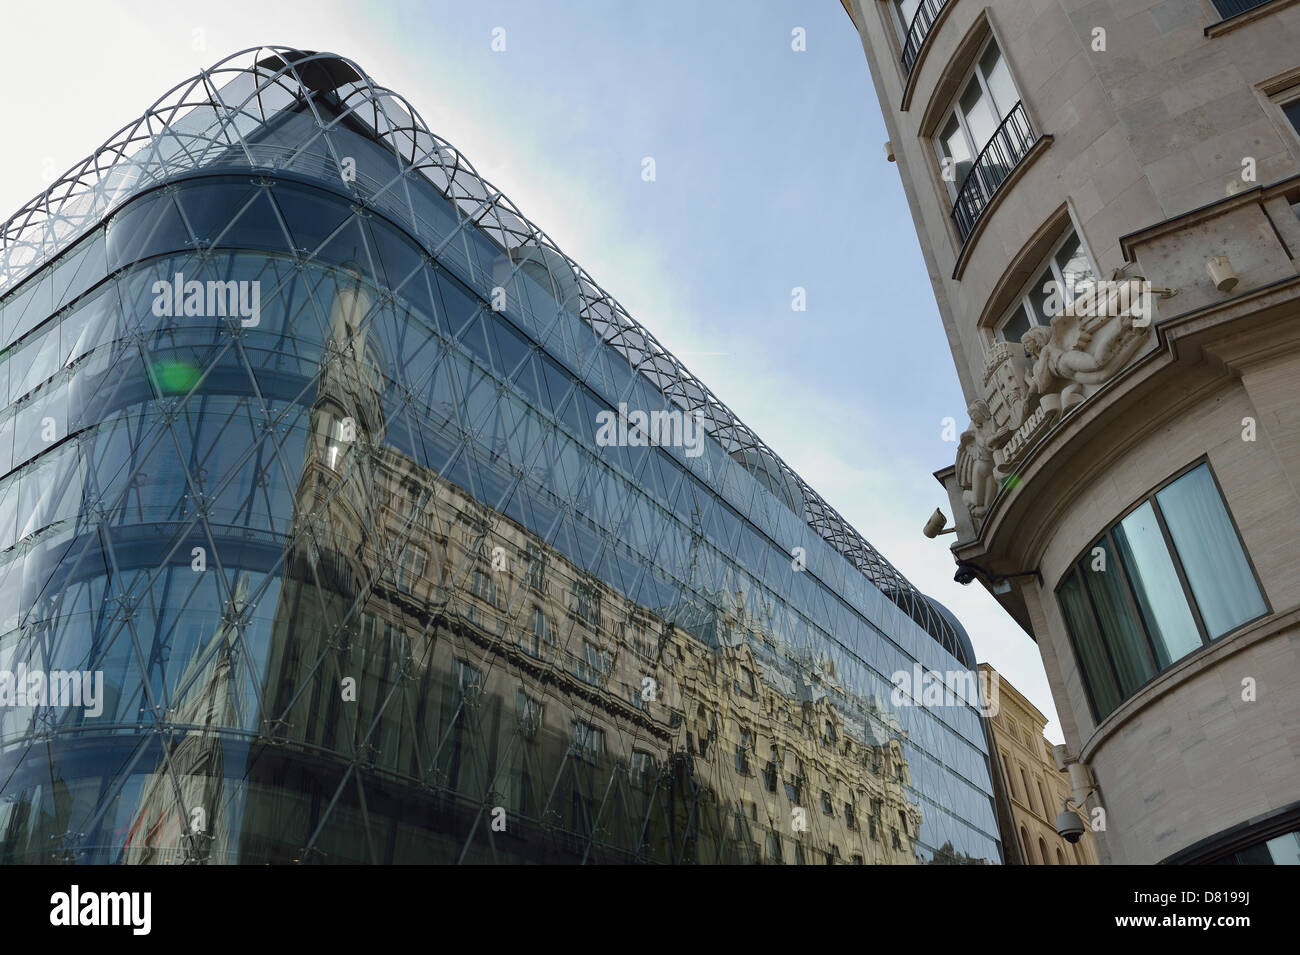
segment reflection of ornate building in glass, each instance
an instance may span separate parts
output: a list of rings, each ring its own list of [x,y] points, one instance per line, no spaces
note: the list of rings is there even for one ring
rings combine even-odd
[[[107,697],[100,717],[60,708],[0,708],[0,860],[118,862],[917,862],[946,847],[974,858],[1001,861],[983,729],[975,707],[891,707],[892,672],[972,666],[965,638],[771,452],[395,97],[335,56],[264,49],[234,57],[169,95],[153,113],[5,226],[0,320],[7,405],[0,424],[0,668],[102,670]],[[598,413],[618,407],[698,412],[709,437],[698,458],[673,447],[602,447],[593,439]],[[156,282],[186,293],[170,318],[153,309]],[[243,283],[257,283],[257,315],[236,311]]]

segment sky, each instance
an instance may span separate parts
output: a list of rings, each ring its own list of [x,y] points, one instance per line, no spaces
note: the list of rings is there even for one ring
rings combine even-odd
[[[375,81],[404,95],[433,131],[448,141],[646,327],[915,585],[953,610],[970,634],[979,660],[989,662],[1049,718],[1048,738],[1063,740],[1037,647],[978,584],[956,585],[949,536],[927,541],[919,530],[934,508],[950,509],[933,472],[954,462],[956,445],[943,439],[943,418],[966,425],[965,407],[897,170],[884,156],[885,128],[858,36],[838,0],[655,0],[427,0],[423,2],[127,2],[23,4],[6,11],[0,51],[11,85],[0,157],[0,216],[6,217],[187,77],[239,50],[269,43],[334,52],[358,62]],[[795,288],[804,289],[806,311],[792,309]],[[654,159],[654,181],[642,176],[646,157]],[[807,49],[792,49],[798,27]]]

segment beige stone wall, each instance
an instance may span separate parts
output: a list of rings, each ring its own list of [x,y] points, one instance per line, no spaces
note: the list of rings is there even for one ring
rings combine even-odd
[[[1002,490],[980,521],[961,511],[962,490],[950,468],[944,475],[960,532],[954,555],[1002,574],[1037,569],[1043,578],[1018,577],[1000,601],[1037,639],[1067,742],[1092,767],[1099,789],[1088,805],[1104,805],[1108,826],[1096,839],[1101,862],[1152,863],[1232,826],[1292,803],[1300,781],[1300,556],[1300,216],[1300,140],[1277,106],[1279,93],[1300,89],[1300,2],[1276,0],[1225,25],[1209,1],[950,0],[909,83],[903,73],[885,2],[850,0],[845,4],[859,30],[967,401],[984,398],[983,365],[992,327],[1066,225],[1074,225],[1103,280],[1120,268],[1178,294],[1156,301],[1151,329],[1137,354],[1056,423],[1016,467],[1016,485]],[[1095,538],[1152,489],[1200,458],[1209,460],[1272,613],[1175,663],[1096,725],[1054,592],[1063,574]],[[1033,129],[1047,138],[1022,162],[963,248],[930,137],[971,69],[971,55],[990,33],[1005,53]],[[1235,288],[1216,289],[1205,262],[1223,254],[1240,280]],[[1242,680],[1256,680],[1256,702],[1242,701]],[[1095,30],[1105,30],[1106,51],[1090,49]],[[1252,160],[1257,180],[1241,181],[1245,158]],[[1248,419],[1256,439],[1242,439]]]
[[[1067,777],[1058,772],[1050,756],[1049,743],[1042,733],[1048,719],[1002,676],[997,674],[998,708],[991,721],[1004,779],[1004,786],[1011,803],[1015,834],[1005,834],[1020,843],[1022,855],[1030,865],[1090,865],[1098,862],[1093,836],[1087,833],[1078,843],[1071,845],[1055,833],[1055,818],[1069,792]],[[996,673],[990,665],[981,662],[979,671]]]
[[[968,401],[976,398],[985,342],[978,324],[988,302],[1004,286],[1016,256],[1063,205],[1068,208],[1103,275],[1124,264],[1120,236],[1224,197],[1228,181],[1240,176],[1242,156],[1254,156],[1260,184],[1300,173],[1300,145],[1261,88],[1300,66],[1300,5],[1288,6],[1222,35],[1205,37],[1205,28],[1220,20],[1209,0],[1085,2],[1069,0],[952,0],[929,40],[929,48],[916,68],[908,110],[901,111],[905,82],[886,2],[852,0],[853,18],[860,32]],[[959,281],[951,278],[962,245],[950,219],[951,206],[924,123],[935,123],[970,66],[953,58],[985,23],[1004,51],[1035,131],[1052,137],[1052,143],[1025,169],[1013,192],[986,221]],[[1106,52],[1091,51],[1093,29],[1106,30]]]

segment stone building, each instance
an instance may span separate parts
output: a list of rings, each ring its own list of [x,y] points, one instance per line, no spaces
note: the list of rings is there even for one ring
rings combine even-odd
[[[1034,865],[1079,865],[1098,864],[1093,838],[1088,831],[1073,845],[1057,834],[1055,827],[1056,816],[1071,793],[1068,779],[1057,768],[1050,754],[1050,744],[1042,732],[1048,720],[1030,701],[987,663],[980,663],[979,671],[993,675],[998,691],[996,712],[989,717],[1000,765],[1001,787],[1010,801],[1013,833],[1004,833],[1005,839],[1017,839],[1020,862]]]
[[[1077,793],[1105,811],[1106,829],[1097,834],[1101,861],[1119,863],[1296,858],[1300,774],[1300,402],[1300,6],[1289,0],[1074,1],[1066,0],[844,0],[861,38],[922,248],[970,417],[950,465],[936,474],[951,501],[959,582],[980,581],[1038,644],[1072,757],[1092,776]]]

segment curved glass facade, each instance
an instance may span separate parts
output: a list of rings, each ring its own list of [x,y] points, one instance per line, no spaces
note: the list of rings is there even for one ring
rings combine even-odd
[[[216,118],[231,142],[152,182],[139,178],[8,286],[0,305],[0,862],[916,862],[957,853],[1000,862],[984,734],[974,705],[898,705],[892,675],[969,670],[972,662],[943,614],[872,576],[805,503],[804,486],[759,443],[734,448],[716,422],[692,436],[681,397],[631,361],[592,314],[583,275],[536,237],[507,243],[377,130],[376,97],[346,100],[337,84],[364,76],[345,60],[283,52],[270,73],[293,73],[296,93],[254,124]],[[655,422],[679,417],[679,441],[639,441],[635,411]],[[162,150],[214,118],[191,110],[157,138]],[[87,701],[55,700],[55,674],[85,674]],[[621,418],[623,441],[603,440],[600,422]],[[44,693],[17,683],[44,673]]]

